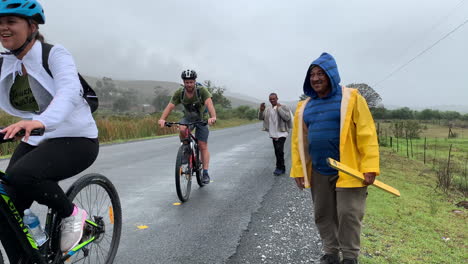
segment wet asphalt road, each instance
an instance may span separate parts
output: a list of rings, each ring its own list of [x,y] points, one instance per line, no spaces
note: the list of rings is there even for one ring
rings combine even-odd
[[[310,192],[298,190],[288,176],[272,176],[275,160],[272,144],[266,133],[261,131],[261,123],[255,124],[210,132],[209,146],[211,154],[210,173],[213,181],[207,186],[200,189],[193,178],[192,191],[189,201],[181,205],[174,205],[178,200],[175,190],[174,175],[174,164],[178,146],[178,138],[171,137],[120,144],[102,146],[98,159],[89,169],[79,175],[62,183],[64,189],[81,175],[91,172],[98,172],[108,176],[115,185],[119,193],[123,210],[123,226],[121,242],[115,263],[297,263],[311,263],[319,258],[321,245],[312,220]],[[289,139],[286,146],[286,159],[289,166]],[[4,169],[8,161],[0,161],[0,168]],[[139,229],[138,226],[149,226],[145,229]]]

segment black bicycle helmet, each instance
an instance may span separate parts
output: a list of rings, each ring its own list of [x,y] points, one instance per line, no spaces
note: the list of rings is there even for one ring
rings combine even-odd
[[[181,77],[184,80],[195,80],[197,77],[197,73],[193,70],[187,69],[182,72]]]

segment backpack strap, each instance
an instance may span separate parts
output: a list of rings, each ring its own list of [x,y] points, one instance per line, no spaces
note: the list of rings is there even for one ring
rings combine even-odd
[[[53,78],[53,76],[49,68],[48,60],[50,52],[53,46],[53,45],[46,43],[42,43],[42,61],[43,67],[49,75]]]
[[[203,105],[204,105],[204,102],[202,102],[200,92],[200,88],[197,84],[196,88],[196,92],[198,101]],[[181,97],[181,102],[182,104],[185,94],[185,86],[182,90]]]
[[[88,103],[91,109],[92,113],[96,111],[98,107],[98,100],[97,96],[95,92],[82,76],[78,73],[78,76],[83,89],[83,96],[84,98]],[[46,43],[42,43],[42,61],[43,67],[53,80],[53,76],[50,70],[48,62],[49,55],[53,45]],[[3,63],[3,57],[0,57],[0,73]]]
[[[49,55],[53,45],[46,43],[42,43],[42,63],[44,68],[49,75],[53,78],[53,76],[49,68],[48,61]],[[0,73],[3,62],[3,57],[0,57]]]
[[[98,100],[97,96],[95,92],[82,76],[78,72],[78,75],[81,85],[83,89],[83,96],[84,98],[88,103],[91,109],[92,113],[96,111],[98,107]],[[48,43],[42,43],[42,61],[43,67],[49,75],[53,78],[53,76],[50,70],[48,62],[49,55],[53,45],[52,45]],[[1,63],[0,66],[1,68]]]

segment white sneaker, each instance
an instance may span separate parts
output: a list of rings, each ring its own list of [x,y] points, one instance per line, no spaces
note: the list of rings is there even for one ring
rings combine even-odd
[[[75,216],[72,216],[62,219],[61,236],[61,248],[62,252],[66,252],[70,250],[76,246],[80,241],[82,237],[83,233],[84,224],[87,217],[87,212],[80,208],[76,208],[79,210]]]

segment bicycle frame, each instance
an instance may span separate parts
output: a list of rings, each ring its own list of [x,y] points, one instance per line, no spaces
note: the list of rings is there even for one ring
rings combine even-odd
[[[186,142],[189,146],[192,141],[193,141],[194,145],[194,148],[198,146],[198,140],[191,132],[191,130],[189,126],[188,125],[185,131],[185,137],[182,142]],[[196,161],[195,157],[195,153],[194,149],[190,146],[190,155],[189,162],[190,168],[191,168],[195,167],[193,166]],[[197,154],[199,154],[198,152]]]
[[[9,228],[15,232],[17,240],[28,257],[29,256],[34,263],[43,264],[49,263],[47,259],[50,255],[56,259],[52,263],[62,263],[81,250],[85,250],[85,246],[93,242],[96,238],[93,236],[72,249],[66,254],[62,256],[61,252],[53,256],[60,250],[56,238],[58,230],[53,230],[56,220],[58,222],[56,213],[49,207],[47,215],[45,230],[49,235],[49,239],[43,246],[39,247],[24,223],[21,215],[16,208],[11,198],[8,194],[5,188],[5,173],[0,170],[0,212],[7,221]],[[92,221],[86,219],[86,225],[95,228],[99,231],[100,226]]]
[[[2,179],[0,182],[0,211],[3,216],[7,221],[10,227],[14,232],[18,241],[23,249],[27,255],[31,257],[33,261],[42,264],[46,264],[46,262],[41,254],[38,246],[34,239],[30,233],[27,227],[23,222],[21,215],[17,210],[11,198],[7,193],[5,189],[4,182],[5,173],[0,170],[0,178]]]

